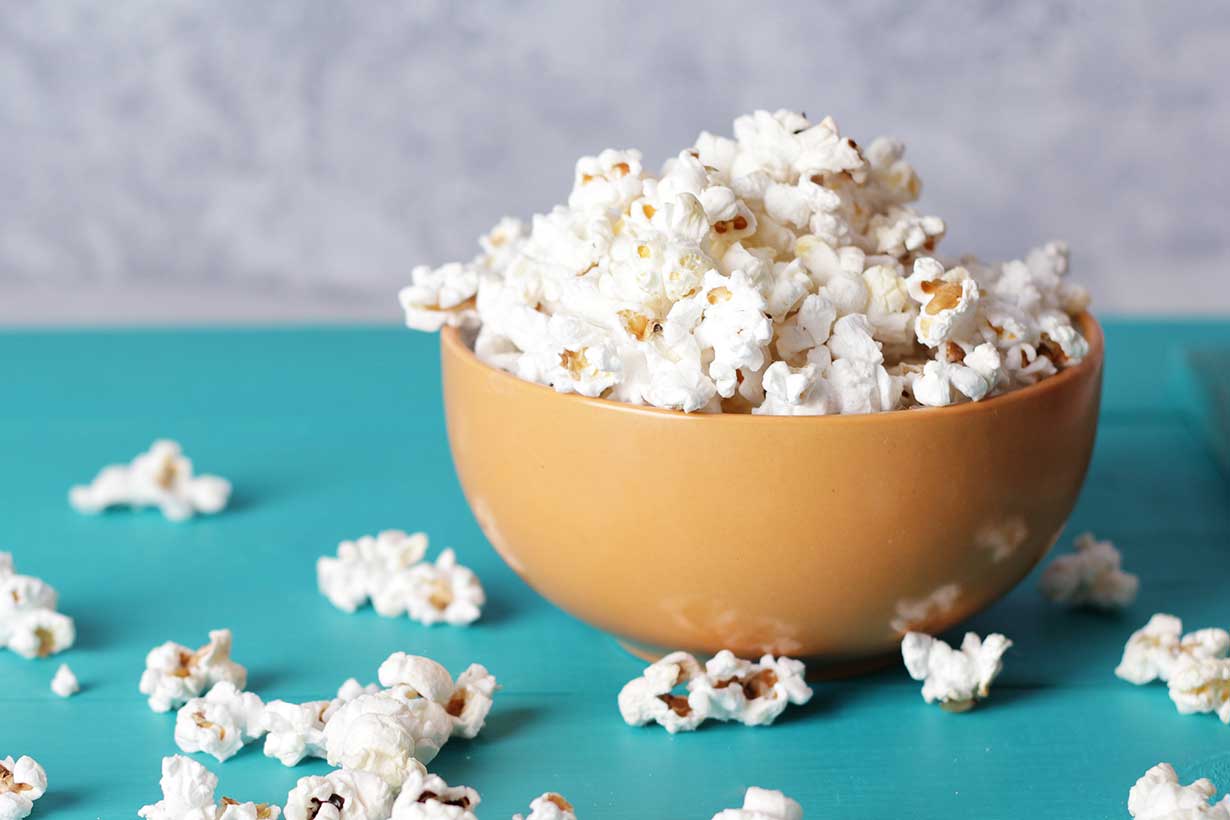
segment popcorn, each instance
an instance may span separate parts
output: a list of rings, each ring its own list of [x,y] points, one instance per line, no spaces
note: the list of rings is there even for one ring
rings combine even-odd
[[[177,715],[174,737],[177,746],[186,753],[205,752],[221,762],[230,758],[246,744],[265,735],[265,706],[259,697],[253,693],[240,691],[231,682],[223,681],[214,685],[204,697],[191,699],[180,709]]]
[[[874,412],[977,400],[1029,384],[1082,360],[1089,348],[1071,318],[1088,307],[1087,293],[1067,282],[1067,246],[1053,242],[1018,260],[989,266],[971,258],[949,261],[935,255],[947,227],[941,218],[913,210],[922,184],[898,141],[878,138],[864,152],[828,118],[814,124],[798,113],[758,111],[735,120],[733,139],[702,132],[692,148],[667,159],[658,175],[646,172],[639,152],[609,150],[578,160],[569,201],[533,218],[530,227],[505,219],[480,243],[484,251],[468,263],[415,268],[400,296],[410,326],[430,330],[449,324],[478,327],[473,350],[483,362],[562,392],[691,412],[757,412],[762,415]],[[830,337],[828,327],[847,318],[846,328]],[[848,344],[860,335],[875,344]]]
[[[229,629],[210,631],[210,643],[195,651],[174,642],[167,642],[149,652],[146,659],[146,668],[139,682],[139,691],[148,696],[150,708],[156,712],[165,712],[181,706],[216,684],[226,682],[241,690],[246,683],[247,670],[230,658],[232,635]]]
[[[0,758],[0,820],[19,820],[28,816],[32,811],[34,802],[43,796],[47,787],[47,778],[44,770],[36,761],[26,755],[15,760],[11,757]]]
[[[1121,570],[1121,555],[1111,541],[1097,541],[1091,533],[1084,533],[1075,539],[1076,553],[1057,557],[1046,569],[1040,579],[1040,590],[1052,602],[1075,606],[1087,606],[1104,609],[1114,609],[1128,606],[1135,600],[1139,587],[1139,577]]]
[[[513,820],[576,820],[575,810],[571,803],[558,793],[547,792],[532,801],[530,807],[531,811],[528,816],[517,814],[513,816]]]
[[[427,536],[421,533],[409,535],[399,530],[387,530],[378,534],[340,543],[337,557],[325,556],[318,559],[317,572],[319,590],[339,609],[353,613],[370,598],[377,613],[385,617],[396,617],[404,613],[427,626],[442,622],[454,625],[466,625],[478,619],[485,601],[485,593],[476,575],[468,568],[457,563],[455,552],[449,548],[441,552],[434,564],[423,561],[428,545]]]
[[[160,785],[164,798],[154,804],[145,806],[138,810],[138,816],[150,820],[277,820],[282,813],[278,807],[266,804],[240,803],[224,796],[217,805],[214,798],[218,778],[199,763],[187,757],[176,755],[163,758]]]
[[[902,656],[911,678],[923,682],[922,694],[927,704],[938,701],[946,711],[961,712],[971,709],[977,700],[988,696],[990,686],[1002,669],[1002,656],[1013,643],[999,633],[988,635],[984,641],[972,631],[966,634],[959,650],[955,650],[943,641],[918,632],[908,632],[902,640]]]
[[[1186,786],[1180,784],[1177,774],[1170,764],[1162,763],[1155,766],[1139,779],[1130,790],[1128,801],[1129,814],[1138,820],[1195,820],[1200,817],[1209,820],[1230,820],[1230,795],[1217,803],[1210,805],[1209,801],[1216,795],[1217,789],[1210,780],[1202,778]]]
[[[672,652],[647,668],[641,676],[625,685],[617,698],[621,715],[628,725],[643,725],[654,721],[672,733],[695,730],[705,719],[734,720],[750,726],[771,724],[790,703],[800,705],[809,701],[813,693],[804,680],[804,666],[800,661],[764,655],[758,664],[739,659],[726,649],[708,661],[703,669],[694,657],[685,652]],[[686,696],[675,692],[681,685],[689,692]]]
[[[288,795],[285,810],[285,820],[389,820],[393,805],[395,792],[382,778],[368,772],[340,769],[323,776],[311,776],[300,779]]]
[[[1230,633],[1220,628],[1209,628],[1182,635],[1182,621],[1174,616],[1160,613],[1154,615],[1144,627],[1133,633],[1126,644],[1121,661],[1115,671],[1117,677],[1140,686],[1156,680],[1168,681],[1176,664],[1184,657],[1196,659],[1221,659],[1230,654]]]
[[[474,789],[466,787],[450,787],[440,776],[415,771],[408,777],[392,808],[391,820],[477,820],[473,810],[480,802],[480,797]]]
[[[788,704],[803,705],[811,699],[813,691],[804,680],[805,667],[801,662],[787,658],[776,659],[771,655],[764,655],[758,664],[739,659],[724,649],[706,663],[705,675],[697,680],[688,700],[696,702],[699,711],[719,720],[735,720],[750,726],[772,724]]]
[[[388,693],[380,693],[360,696],[342,706],[329,718],[324,731],[326,758],[329,765],[370,772],[379,776],[392,787],[398,788],[410,774],[432,760],[440,746],[448,737],[450,722],[447,715],[439,704],[423,698],[403,699]]]
[[[315,701],[297,704],[279,700],[265,704],[261,728],[265,733],[264,754],[268,757],[276,758],[285,766],[294,767],[307,757],[322,758],[326,757],[324,741],[325,714],[331,705],[332,701]]]
[[[58,595],[55,589],[37,577],[16,574],[11,554],[0,551],[0,645],[27,658],[46,657],[71,647],[75,641],[75,623],[70,617],[56,611],[58,604]]]
[[[445,709],[451,720],[451,737],[469,739],[476,737],[485,724],[485,720],[493,705],[494,694],[498,687],[496,679],[485,667],[479,664],[471,664],[457,679],[453,692],[445,705]]]
[[[1183,654],[1171,669],[1168,683],[1170,696],[1180,714],[1215,713],[1223,723],[1230,724],[1230,658],[1194,657]]]
[[[53,693],[62,698],[68,698],[80,691],[80,685],[76,676],[67,664],[60,664],[51,682],[50,687]]]
[[[156,440],[148,451],[139,455],[129,465],[112,465],[102,469],[90,484],[71,487],[69,496],[70,503],[78,512],[94,514],[113,506],[158,507],[168,520],[181,521],[198,514],[214,514],[226,507],[231,491],[231,484],[220,477],[208,475],[194,476],[192,462],[183,456],[179,443],[168,440]]]
[[[799,804],[779,791],[750,787],[746,791],[742,809],[726,809],[715,814],[713,820],[803,820],[803,811]]]

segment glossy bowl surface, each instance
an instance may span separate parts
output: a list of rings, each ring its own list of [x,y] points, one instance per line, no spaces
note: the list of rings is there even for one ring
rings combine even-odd
[[[726,647],[745,657],[773,651],[849,669],[894,651],[905,630],[942,631],[987,606],[1015,586],[1052,546],[1075,504],[1093,448],[1101,389],[1103,336],[1094,318],[1079,318],[1091,351],[1081,363],[1037,384],[978,403],[858,416],[785,417],[694,415],[557,393],[483,364],[452,328],[442,333],[443,388],[450,444],[462,488],[485,535],[511,567],[551,602],[649,656],[680,648],[708,654]]]

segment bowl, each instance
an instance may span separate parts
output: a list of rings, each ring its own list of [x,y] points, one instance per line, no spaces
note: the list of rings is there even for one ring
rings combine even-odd
[[[855,416],[793,417],[691,414],[563,394],[483,364],[455,329],[442,332],[443,390],[449,440],[462,489],[483,532],[510,567],[557,607],[616,637],[630,650],[649,659],[679,648],[709,655],[726,647],[742,657],[770,653],[804,657],[834,673],[850,673],[882,662],[909,629],[935,633],[955,625],[1003,596],[1031,570],[1057,539],[1076,501],[1094,445],[1101,388],[1103,335],[1087,313],[1077,319],[1091,349],[1082,362],[1038,383],[976,403]]]

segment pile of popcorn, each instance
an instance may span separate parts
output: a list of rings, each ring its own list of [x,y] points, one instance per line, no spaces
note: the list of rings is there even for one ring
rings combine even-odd
[[[377,613],[385,617],[396,617],[404,614],[425,625],[444,623],[457,626],[469,625],[480,617],[485,598],[483,587],[474,572],[458,563],[453,549],[443,550],[434,563],[424,561],[429,539],[422,533],[408,534],[399,530],[385,530],[374,536],[364,536],[354,541],[341,541],[336,557],[324,556],[317,561],[318,589],[339,609],[352,614],[369,600]]]
[[[170,521],[183,521],[197,514],[214,514],[224,509],[230,499],[231,485],[226,479],[211,475],[195,475],[191,460],[184,456],[180,445],[174,441],[162,439],[155,441],[148,451],[140,454],[127,464],[115,464],[104,467],[90,483],[71,487],[68,499],[72,507],[81,513],[96,514],[115,506],[138,508],[156,507]]]
[[[880,137],[864,149],[841,134],[831,118],[812,125],[803,115],[783,110],[739,117],[733,139],[702,132],[693,146],[667,161],[657,177],[645,171],[639,151],[609,149],[578,161],[568,202],[533,218],[530,227],[507,217],[480,241],[482,253],[470,262],[415,268],[400,297],[408,326],[430,332],[449,325],[475,330],[474,351],[486,363],[559,391],[684,411],[806,415],[871,412],[972,401],[1035,382],[1081,360],[1089,348],[1071,319],[1089,305],[1086,291],[1067,282],[1068,255],[1063,243],[1049,243],[1018,260],[988,265],[970,257],[947,259],[934,254],[946,223],[911,208],[922,187],[901,143]]]
[[[46,657],[72,647],[76,637],[75,623],[71,617],[57,611],[58,594],[54,588],[37,577],[18,574],[15,570],[11,553],[0,552],[0,645],[26,658]]]

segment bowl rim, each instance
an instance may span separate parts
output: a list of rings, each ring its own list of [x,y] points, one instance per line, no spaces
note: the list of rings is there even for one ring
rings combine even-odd
[[[623,413],[668,419],[688,420],[692,423],[763,424],[883,424],[895,419],[945,418],[976,413],[993,413],[1012,402],[1027,401],[1061,389],[1070,382],[1082,380],[1101,367],[1104,351],[1104,336],[1101,326],[1091,313],[1085,311],[1075,317],[1089,346],[1089,352],[1080,363],[1030,385],[975,402],[967,402],[941,407],[923,407],[858,414],[800,415],[795,416],[742,413],[693,413],[556,391],[549,386],[529,381],[483,362],[465,342],[458,327],[446,326],[440,332],[442,355],[470,369],[479,369],[513,389],[524,391],[539,391],[560,401],[569,401],[592,407],[596,412]]]

